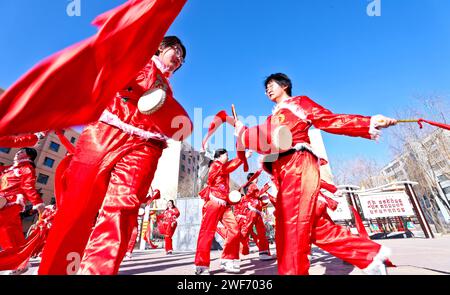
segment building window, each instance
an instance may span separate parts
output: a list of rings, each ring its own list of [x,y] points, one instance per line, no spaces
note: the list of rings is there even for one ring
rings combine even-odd
[[[73,144],[75,144],[76,138],[75,137],[71,137],[70,143],[71,142]]]
[[[188,159],[188,164],[191,164],[191,158]]]
[[[181,169],[184,173],[185,171],[185,166],[183,165],[181,165]]]
[[[0,148],[0,152],[2,152],[8,154],[10,152],[11,148]]]
[[[39,173],[37,181],[39,183],[46,185],[48,181],[49,177],[50,176],[40,173]]]
[[[184,154],[182,156],[182,160],[186,160],[184,159],[186,158]]]
[[[60,146],[59,144],[52,141],[51,140],[50,147],[49,145],[50,150],[57,152],[59,151]]]
[[[188,168],[188,174],[192,173],[191,172],[190,168],[189,170]]]
[[[55,160],[48,157],[45,157],[43,164],[48,167],[52,168],[54,164]]]

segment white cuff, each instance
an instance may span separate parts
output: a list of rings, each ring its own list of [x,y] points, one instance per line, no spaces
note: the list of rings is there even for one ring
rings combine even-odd
[[[375,115],[371,117],[370,121],[369,134],[371,135],[371,139],[376,140],[378,140],[380,137],[381,135],[381,131],[376,127],[379,127],[379,123],[378,122],[382,115]]]
[[[45,207],[44,203],[40,203],[38,204],[33,206],[32,208],[33,210],[37,210],[39,208],[45,209]]]

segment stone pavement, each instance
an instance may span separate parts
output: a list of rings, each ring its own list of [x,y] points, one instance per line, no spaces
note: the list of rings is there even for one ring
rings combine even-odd
[[[442,236],[435,239],[412,238],[406,239],[395,239],[375,240],[381,244],[389,247],[393,250],[392,262],[398,266],[387,270],[390,275],[441,275],[450,274],[450,236]],[[122,264],[119,275],[194,275],[194,252],[176,252],[172,255],[166,255],[162,249],[141,251],[136,249],[131,259],[125,259]],[[315,275],[365,275],[362,271],[313,246],[310,274]],[[259,261],[256,248],[252,247],[252,253],[241,260],[241,275],[273,275],[277,274],[276,261]],[[211,274],[226,274],[219,268],[220,260],[220,251],[211,251]],[[35,273],[39,260],[31,260],[32,267],[25,274],[29,275]],[[275,249],[272,245],[272,253],[275,253]]]

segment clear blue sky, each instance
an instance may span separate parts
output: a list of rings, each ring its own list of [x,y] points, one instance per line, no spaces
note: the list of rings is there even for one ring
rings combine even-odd
[[[381,17],[368,17],[365,7],[372,1],[366,0],[219,0],[197,0],[188,2],[168,33],[180,36],[188,50],[186,63],[172,80],[175,95],[193,116],[195,107],[202,107],[204,116],[212,115],[221,109],[229,110],[233,102],[241,116],[270,114],[272,103],[265,97],[262,83],[265,77],[274,72],[286,72],[294,82],[294,95],[306,95],[335,112],[354,113],[369,115],[380,113],[394,117],[395,111],[409,104],[413,96],[435,94],[450,95],[450,0],[381,0]],[[89,22],[97,15],[125,1],[123,0],[81,0],[81,17],[70,17],[65,13],[69,0],[16,0],[0,2],[0,87],[6,88],[39,60],[65,47],[94,34],[96,29]],[[390,155],[386,142],[375,143],[365,140],[326,134],[324,138],[330,160],[349,159],[359,155],[372,157],[388,163]]]

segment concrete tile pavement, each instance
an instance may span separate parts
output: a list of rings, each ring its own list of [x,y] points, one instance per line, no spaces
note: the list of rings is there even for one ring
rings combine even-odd
[[[392,260],[397,267],[388,269],[389,275],[441,275],[450,274],[450,236],[442,236],[435,239],[424,239],[420,238],[375,240],[381,244],[389,247],[393,250]],[[136,250],[131,259],[125,259],[121,266],[119,275],[194,275],[194,252],[176,252],[172,255],[166,255],[163,249],[142,251]],[[362,271],[321,250],[313,246],[310,275],[365,275]],[[241,275],[277,275],[276,261],[259,261],[255,246],[251,248],[253,252],[241,259]],[[220,268],[220,257],[221,251],[211,251],[211,274],[226,274]],[[39,264],[39,260],[31,260],[32,267],[24,274],[29,275],[35,273]],[[273,245],[271,251],[275,253]]]

